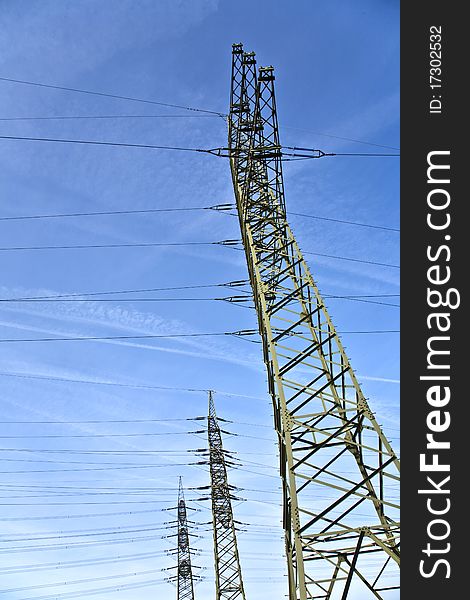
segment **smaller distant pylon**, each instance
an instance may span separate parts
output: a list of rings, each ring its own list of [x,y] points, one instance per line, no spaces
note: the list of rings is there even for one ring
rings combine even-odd
[[[168,577],[168,581],[175,584],[177,589],[177,600],[195,600],[194,589],[195,582],[199,580],[200,576],[194,574],[193,569],[199,568],[192,565],[192,556],[196,552],[190,548],[190,536],[196,535],[190,532],[189,524],[193,522],[188,519],[187,512],[189,508],[186,504],[181,476],[179,479],[178,502],[176,509],[177,511],[177,520],[171,523],[177,530],[177,532],[168,536],[177,538],[177,548],[169,552],[177,555],[177,566],[169,568],[177,570],[175,575]]]

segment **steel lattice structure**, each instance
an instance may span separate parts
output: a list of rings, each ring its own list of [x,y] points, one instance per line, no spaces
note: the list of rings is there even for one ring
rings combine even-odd
[[[209,448],[209,460],[211,483],[211,494],[214,542],[214,552],[216,583],[216,600],[245,600],[245,596],[236,537],[236,532],[231,503],[233,498],[232,489],[228,482],[225,455],[222,443],[221,433],[216,415],[212,392],[209,392],[208,436]]]
[[[399,506],[396,498],[399,475],[399,461],[371,411],[318,289],[287,222],[274,87],[273,67],[256,69],[255,53],[245,53],[241,44],[234,44],[233,51],[229,128],[229,155],[240,226],[259,325],[280,451],[280,468],[283,487],[283,518],[288,569],[290,600],[365,598],[387,598],[389,591],[398,588],[399,542]]]
[[[177,593],[177,600],[194,600],[194,581],[199,578],[193,575],[193,569],[191,555],[189,525],[187,514],[187,506],[185,501],[182,480],[180,476],[179,483],[177,513],[176,529],[177,547],[176,551],[177,557],[176,575],[169,578],[169,582],[176,583]]]

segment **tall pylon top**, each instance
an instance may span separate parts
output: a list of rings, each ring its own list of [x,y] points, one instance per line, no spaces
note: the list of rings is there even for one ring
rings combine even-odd
[[[179,479],[178,494],[178,503],[182,500],[184,503],[184,490],[183,485],[182,478],[180,475]]]
[[[209,408],[208,413],[209,417],[216,418],[217,418],[213,396],[214,392],[210,389],[208,392],[208,398]]]

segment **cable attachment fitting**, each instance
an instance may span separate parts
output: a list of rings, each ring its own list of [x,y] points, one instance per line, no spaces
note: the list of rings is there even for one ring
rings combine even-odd
[[[232,210],[236,209],[236,206],[232,204],[221,204],[207,207],[205,208],[209,210],[224,211]]]

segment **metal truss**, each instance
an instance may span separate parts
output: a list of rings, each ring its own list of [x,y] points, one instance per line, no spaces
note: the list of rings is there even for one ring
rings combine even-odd
[[[315,282],[287,222],[282,171],[282,149],[279,139],[272,66],[257,70],[254,53],[245,53],[240,43],[233,46],[232,78],[229,123],[230,163],[242,237],[259,325],[280,451],[280,467],[283,489],[283,519],[288,570],[290,600],[366,598],[390,598],[390,591],[398,589],[399,543],[399,508],[398,499],[399,461],[371,411]]]
[[[225,452],[223,448],[221,433],[216,415],[212,392],[209,392],[208,434],[209,450],[209,461],[211,481],[211,496],[213,521],[214,551],[216,583],[216,600],[234,600],[238,599],[245,600],[245,595],[240,565],[235,526],[231,504],[233,488],[228,484],[225,456]]]
[[[191,557],[192,552],[190,544],[189,521],[187,517],[187,506],[185,501],[182,480],[180,476],[179,484],[176,526],[177,548],[176,552],[177,558],[176,575],[168,578],[169,582],[176,583],[177,593],[177,600],[194,600],[194,582],[200,578],[196,575],[193,575],[193,569]]]

